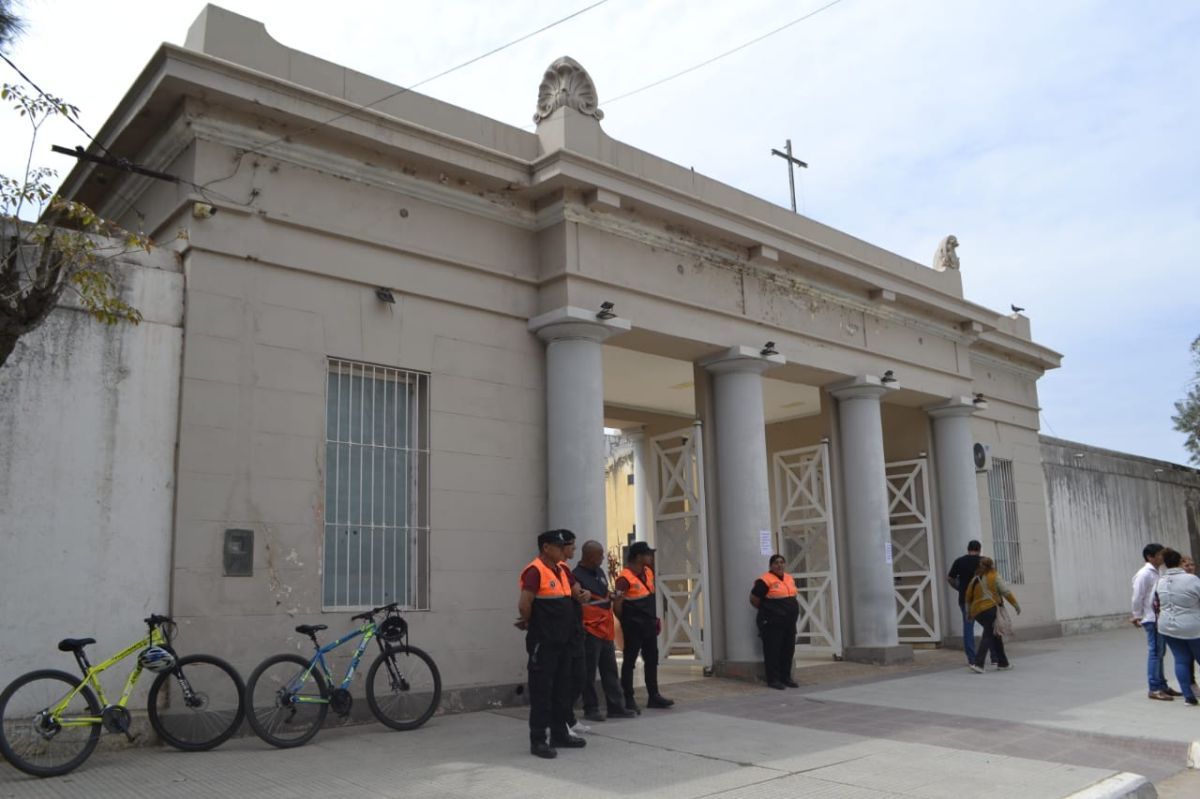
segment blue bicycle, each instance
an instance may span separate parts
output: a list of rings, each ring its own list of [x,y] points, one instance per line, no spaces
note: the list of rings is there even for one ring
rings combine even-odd
[[[311,638],[316,653],[308,661],[296,654],[280,654],[267,658],[253,671],[246,684],[247,719],[255,733],[268,743],[283,749],[303,745],[318,732],[330,708],[342,718],[349,717],[352,708],[351,681],[370,640],[376,639],[381,650],[367,672],[365,693],[370,710],[381,723],[396,730],[410,730],[421,726],[436,712],[441,696],[441,676],[431,656],[408,643],[408,627],[395,602],[351,617],[362,625],[330,644],[321,647],[315,635],[327,625],[299,625],[294,630]],[[360,640],[341,683],[336,688],[324,655],[361,635]],[[381,613],[384,620],[375,622]]]

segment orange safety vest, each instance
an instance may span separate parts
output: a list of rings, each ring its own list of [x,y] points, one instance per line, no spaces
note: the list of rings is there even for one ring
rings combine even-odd
[[[538,556],[519,573],[523,575],[531,566],[537,568],[540,575],[539,588],[535,595],[535,599],[543,599],[556,600],[572,597],[571,586],[561,573],[561,566],[552,571]],[[519,575],[519,587],[523,588]]]
[[[582,608],[583,612],[583,622],[586,630],[590,635],[603,640],[613,640],[615,636],[615,630],[614,619],[611,607],[601,607],[584,604]]]
[[[797,596],[797,589],[794,580],[790,574],[785,574],[782,578],[777,576],[773,572],[768,571],[759,578],[765,583],[768,589],[765,599],[781,599]]]
[[[623,596],[625,600],[636,600],[646,598],[655,592],[653,570],[648,565],[644,570],[643,576],[639,578],[630,568],[624,567],[619,576],[625,578],[628,583],[628,588]]]

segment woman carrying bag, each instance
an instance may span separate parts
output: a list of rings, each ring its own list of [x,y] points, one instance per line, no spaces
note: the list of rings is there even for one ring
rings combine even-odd
[[[967,667],[976,673],[983,673],[989,650],[993,653],[999,671],[1011,669],[1004,647],[1003,638],[996,630],[998,614],[1004,613],[1004,599],[1009,602],[1019,615],[1021,611],[1018,601],[996,570],[993,558],[982,557],[975,575],[968,586],[965,596],[969,609],[969,615],[983,627],[983,634],[976,652],[976,660]]]
[[[1176,676],[1187,704],[1194,706],[1198,704],[1193,675],[1194,662],[1200,657],[1200,578],[1186,572],[1182,565],[1183,556],[1177,551],[1167,548],[1162,551],[1163,561],[1166,571],[1157,582],[1155,598],[1158,611],[1157,632],[1164,637],[1174,659]]]

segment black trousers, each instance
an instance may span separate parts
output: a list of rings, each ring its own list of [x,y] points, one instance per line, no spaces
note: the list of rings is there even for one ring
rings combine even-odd
[[[795,623],[788,625],[768,625],[760,628],[763,649],[765,676],[768,683],[790,681],[794,662],[796,631]]]
[[[598,712],[600,708],[600,698],[596,690],[595,682],[598,670],[608,712],[625,707],[616,661],[614,641],[588,635],[585,640],[585,677],[583,685],[583,707],[585,712]]]
[[[996,635],[994,628],[998,609],[994,607],[986,610],[977,615],[975,619],[983,628],[983,633],[976,651],[975,665],[983,669],[989,650],[992,654],[994,661],[1000,666],[1008,666],[1009,662],[1004,649],[1003,638]]]
[[[568,645],[569,651],[569,671],[568,720],[568,726],[573,727],[578,721],[574,713],[574,709],[584,690],[586,674],[585,643],[583,639],[591,637],[581,633],[581,638]]]
[[[568,643],[539,642],[527,640],[526,645],[528,656],[528,688],[530,704],[529,724],[531,742],[546,741],[546,729],[550,729],[552,738],[566,736],[571,714],[570,701],[570,647]]]
[[[624,646],[621,673],[621,684],[626,704],[632,703],[634,696],[633,678],[637,656],[641,655],[643,663],[645,682],[649,696],[653,697],[658,694],[657,669],[658,662],[657,633],[653,624],[623,622]]]

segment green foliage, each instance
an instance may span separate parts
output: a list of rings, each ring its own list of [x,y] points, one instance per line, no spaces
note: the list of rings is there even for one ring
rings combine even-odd
[[[53,116],[76,118],[80,110],[58,98],[43,93],[31,94],[20,85],[4,84],[0,89],[0,100],[29,122],[32,133],[24,177],[18,178],[0,175],[0,367],[4,364],[20,337],[39,326],[58,304],[64,291],[72,292],[81,306],[94,318],[107,324],[140,322],[143,314],[121,298],[116,269],[118,258],[135,250],[150,250],[152,243],[144,234],[131,232],[102,217],[86,205],[57,196],[49,181],[57,175],[52,169],[32,166],[33,149],[40,126]]]
[[[1175,403],[1176,414],[1172,418],[1174,429],[1186,435],[1185,446],[1189,453],[1191,462],[1200,466],[1200,335],[1190,345],[1195,373],[1190,380],[1190,388],[1185,398]]]

